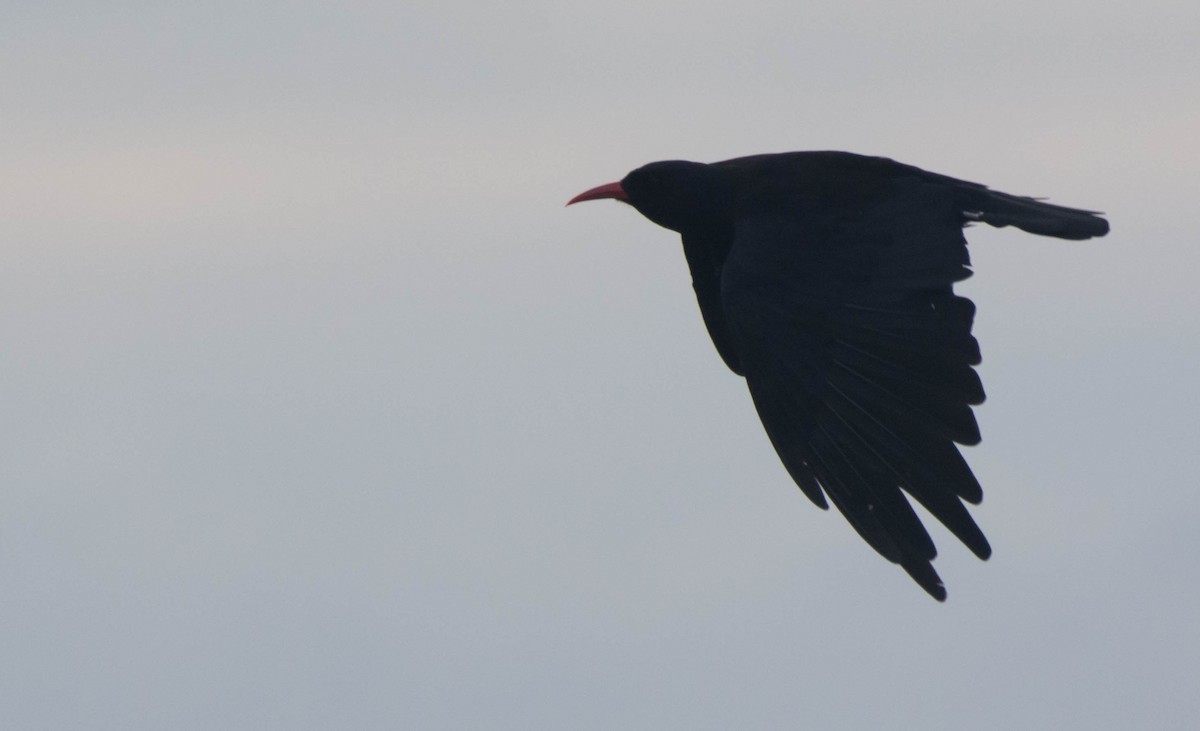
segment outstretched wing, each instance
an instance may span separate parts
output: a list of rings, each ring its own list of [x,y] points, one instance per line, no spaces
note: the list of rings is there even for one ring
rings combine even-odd
[[[971,334],[974,303],[953,293],[952,284],[971,275],[961,215],[947,186],[911,178],[895,182],[888,194],[853,200],[798,201],[797,215],[763,214],[740,219],[721,274],[721,303],[727,327],[759,415],[783,464],[807,496],[824,509],[827,496],[874,549],[906,570],[930,595],[944,600],[946,591],[930,562],[936,555],[935,546],[904,493],[921,503],[982,559],[990,554],[990,546],[962,502],[979,503],[983,493],[955,444],[976,444],[981,437],[971,407],[984,401],[984,391],[973,366],[980,362],[978,343]]]

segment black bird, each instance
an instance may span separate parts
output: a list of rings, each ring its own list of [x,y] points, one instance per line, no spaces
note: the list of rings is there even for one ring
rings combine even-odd
[[[953,292],[953,284],[972,275],[963,228],[976,221],[1074,241],[1104,235],[1110,227],[1095,213],[1008,194],[883,158],[824,151],[757,155],[708,164],[685,161],[655,162],[633,171],[620,181],[589,189],[567,204],[609,197],[630,204],[648,219],[680,234],[703,320],[720,356],[732,371],[744,377],[767,434],[789,473],[810,501],[827,510],[827,496],[873,549],[900,566],[927,592],[942,602],[947,592],[930,562],[936,555],[935,545],[903,493],[920,502],[979,558],[987,559],[992,549],[961,501],[979,504],[983,491],[956,445],[977,445],[981,436],[971,407],[984,402],[984,390],[974,367],[982,357],[972,329],[975,304]]]

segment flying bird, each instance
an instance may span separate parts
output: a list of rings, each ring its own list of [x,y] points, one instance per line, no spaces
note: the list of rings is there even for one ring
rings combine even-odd
[[[1077,241],[1107,234],[1109,224],[1095,212],[1054,205],[1032,198],[1011,195],[880,157],[825,151],[755,155],[708,164],[686,161],[661,161],[636,169],[620,181],[589,189],[568,203],[610,198],[629,204],[654,223],[680,233],[702,318],[721,358],[734,373],[744,377],[761,421],[782,463],[805,495],[824,510],[830,500],[872,548],[907,572],[927,593],[944,602],[946,588],[931,564],[937,549],[905,495],[922,505],[982,560],[991,554],[989,543],[963,504],[981,502],[983,490],[956,445],[977,445],[981,435],[972,409],[986,398],[976,367],[982,358],[972,330],[975,303],[954,293],[953,284],[972,275],[963,229],[973,223],[1015,227],[1030,233]]]

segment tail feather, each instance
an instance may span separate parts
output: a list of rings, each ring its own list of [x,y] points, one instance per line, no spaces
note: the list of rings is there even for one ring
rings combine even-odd
[[[1033,198],[1017,196],[984,189],[972,196],[963,215],[970,221],[977,221],[998,227],[1013,225],[1029,233],[1073,240],[1080,240],[1105,235],[1109,230],[1109,223],[1096,212],[1051,204]]]

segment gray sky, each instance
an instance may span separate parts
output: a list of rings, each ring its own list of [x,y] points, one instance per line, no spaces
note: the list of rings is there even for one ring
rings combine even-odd
[[[14,729],[264,729],[1193,728],[1200,713],[1200,498],[1196,485],[1200,297],[1196,291],[1200,135],[1200,6],[1193,2],[732,3],[409,3],[27,3],[7,6],[0,41],[0,330],[7,353],[0,374],[0,585],[0,727]],[[996,550],[985,564],[936,527],[949,602],[939,606],[862,542],[840,516],[815,510],[787,478],[759,425],[742,381],[725,370],[701,326],[677,238],[616,203],[562,208],[568,197],[656,158],[711,159],[790,149],[843,149],[883,155],[1007,191],[1109,212],[1113,234],[1076,244],[975,227],[970,234],[977,275],[961,289],[976,301],[988,402],[977,411],[985,441],[966,453],[987,494],[974,513]]]

